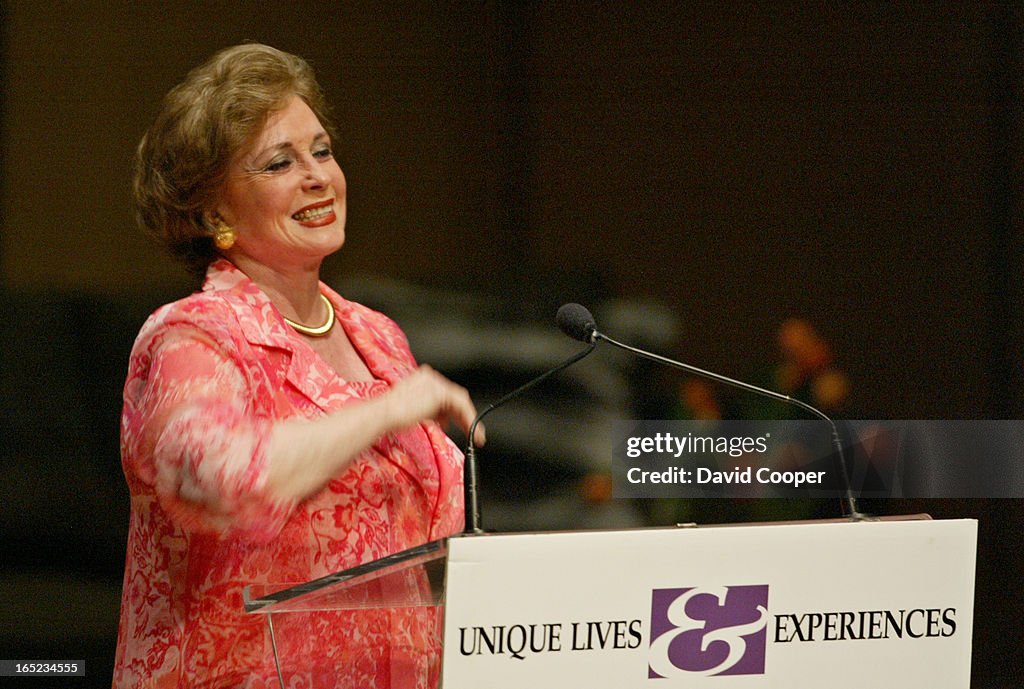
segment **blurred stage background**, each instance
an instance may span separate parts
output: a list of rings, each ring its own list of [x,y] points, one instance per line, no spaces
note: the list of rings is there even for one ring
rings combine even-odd
[[[681,3],[73,2],[2,1],[0,317],[0,473],[3,541],[1,657],[87,658],[89,675],[74,686],[107,686],[114,650],[128,508],[117,452],[120,393],[129,346],[147,313],[195,286],[133,226],[128,188],[131,153],[167,90],[216,49],[245,40],[266,42],[311,60],[327,92],[341,136],[334,149],[349,182],[347,245],[326,265],[325,279],[347,295],[384,309],[406,328],[419,356],[469,385],[478,404],[485,404],[574,348],[552,325],[557,305],[578,300],[597,312],[602,329],[706,368],[768,384],[780,358],[776,334],[787,318],[801,317],[816,328],[850,387],[833,409],[844,418],[1022,418],[1024,317],[1021,280],[1022,16],[1019,3]],[[600,428],[611,417],[673,413],[682,381],[603,351],[539,396],[492,416],[483,464],[486,527],[498,529],[627,526],[664,522],[679,510],[604,500]],[[880,514],[925,510],[938,517],[978,517],[980,533],[974,651],[974,687],[1016,687],[1023,672],[1020,593],[1022,504],[1016,500],[878,502],[867,506]],[[726,503],[699,508],[717,520],[747,519],[765,507]],[[798,516],[838,514],[838,504],[794,506]]]

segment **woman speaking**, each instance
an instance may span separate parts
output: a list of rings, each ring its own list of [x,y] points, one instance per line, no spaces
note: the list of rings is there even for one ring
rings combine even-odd
[[[297,584],[460,531],[463,524],[462,455],[438,425],[449,419],[467,430],[476,412],[466,391],[425,366],[417,367],[400,328],[385,316],[343,298],[318,280],[321,261],[344,245],[347,182],[331,151],[336,142],[319,85],[304,60],[261,44],[245,44],[220,51],[167,94],[162,109],[137,149],[134,189],[139,223],[204,282],[201,291],[157,310],[141,328],[129,361],[121,429],[122,463],[131,494],[131,512],[114,687],[277,687],[264,616],[243,613],[242,590],[247,586]],[[306,661],[286,682],[286,687],[426,687],[436,683],[438,659],[427,612],[414,615],[340,614],[305,629],[297,651]]]

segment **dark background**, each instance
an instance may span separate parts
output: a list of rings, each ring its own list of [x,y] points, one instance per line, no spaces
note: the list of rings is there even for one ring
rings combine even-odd
[[[349,181],[348,243],[324,268],[332,285],[359,274],[488,296],[520,320],[548,323],[558,303],[626,298],[657,304],[678,319],[678,343],[667,352],[728,375],[743,376],[774,359],[774,330],[788,316],[806,317],[832,344],[853,391],[842,413],[849,418],[1021,418],[1024,402],[1020,361],[1024,335],[1021,304],[1022,11],[1018,3],[643,3],[109,2],[52,4],[10,0],[2,4],[2,182],[0,418],[3,498],[3,657],[88,657],[90,687],[107,684],[114,648],[128,506],[118,459],[117,418],[127,352],[146,313],[194,287],[133,225],[128,189],[131,152],[168,89],[215,50],[251,38],[308,58],[327,92],[341,136],[334,148]],[[875,512],[978,517],[980,533],[974,651],[975,687],[1012,686],[1022,667],[1019,533],[1024,513],[1016,499],[875,504]]]

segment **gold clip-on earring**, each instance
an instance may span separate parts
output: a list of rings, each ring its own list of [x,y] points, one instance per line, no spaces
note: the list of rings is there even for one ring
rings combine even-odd
[[[220,251],[225,251],[231,248],[235,243],[237,236],[235,229],[227,224],[218,216],[212,220],[212,229],[214,244]]]

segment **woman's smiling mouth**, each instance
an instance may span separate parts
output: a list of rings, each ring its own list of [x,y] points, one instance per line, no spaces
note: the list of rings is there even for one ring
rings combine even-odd
[[[333,200],[307,207],[295,213],[290,217],[301,223],[318,223],[318,222],[334,216]]]

